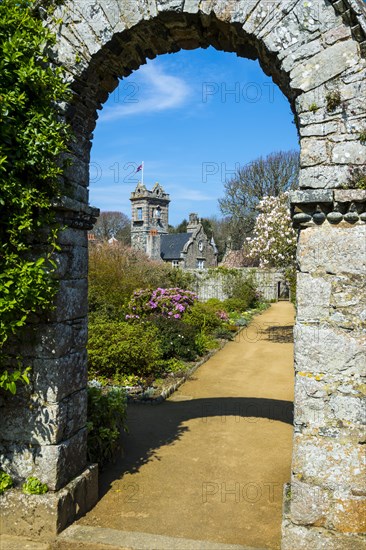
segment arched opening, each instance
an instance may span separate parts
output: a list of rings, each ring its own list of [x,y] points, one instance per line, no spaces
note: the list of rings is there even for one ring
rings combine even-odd
[[[288,344],[289,357],[282,357],[278,372],[279,388],[274,380],[268,384],[262,371],[261,384],[265,398],[255,398],[247,397],[254,388],[243,394],[231,390],[222,371],[217,373],[218,380],[222,375],[221,390],[216,398],[210,398],[207,382],[204,393],[208,397],[200,399],[195,387],[190,390],[196,397],[184,396],[186,386],[162,408],[129,406],[130,434],[125,441],[125,456],[101,475],[102,501],[81,524],[133,531],[253,546],[279,546],[282,514],[282,486],[290,477],[292,425],[292,349]],[[142,157],[145,162],[144,185],[153,190],[156,179],[170,196],[169,223],[175,225],[188,215],[196,198],[200,216],[210,215],[218,196],[222,196],[225,178],[233,176],[234,159],[244,159],[240,164],[279,149],[297,147],[297,136],[287,102],[271,80],[266,78],[256,63],[235,58],[232,54],[203,50],[196,50],[157,58],[142,69],[123,80],[105,105],[95,131],[91,161],[90,202],[105,210],[115,210],[117,205],[133,218],[132,231],[144,221],[152,222],[142,206],[136,210],[129,202],[130,196],[137,188],[139,206],[144,189],[136,186],[143,176],[138,170]],[[194,97],[187,99],[165,113],[161,107],[171,91],[160,89],[157,107],[143,86],[155,87],[152,75],[174,86],[173,94],[192,86],[196,71],[198,75]],[[219,167],[225,164],[225,169],[214,178],[202,173],[202,159],[216,159]],[[275,355],[284,342],[269,324],[263,329],[270,333],[267,344]],[[240,338],[246,340],[248,349],[257,341],[267,337],[242,334]],[[219,89],[218,105],[212,106],[202,94],[216,93]],[[133,90],[140,102],[125,103],[126,95]],[[227,367],[236,381],[229,362],[236,363],[238,355],[233,351]],[[125,497],[121,508],[112,496],[117,492]],[[153,170],[149,164],[160,166],[163,173],[161,179],[158,169]],[[234,457],[242,453],[242,464],[236,464]],[[249,429],[234,430],[240,422]],[[130,110],[140,112],[140,117],[129,115]],[[271,472],[271,465],[277,464],[277,473]],[[188,121],[178,119],[188,113]],[[256,323],[257,332],[264,328]],[[279,317],[277,326],[285,322]],[[213,73],[218,81],[212,84]],[[258,446],[255,452],[255,431]],[[219,79],[225,67],[227,73]],[[211,392],[218,392],[212,384]]]
[[[301,158],[300,191],[292,197],[293,220],[301,228],[298,252],[298,306],[295,336],[295,428],[291,486],[285,496],[282,549],[286,550],[328,547],[363,549],[364,477],[363,473],[364,439],[361,426],[364,358],[364,291],[365,195],[349,170],[350,166],[361,171],[365,160],[364,129],[366,116],[364,102],[360,101],[365,89],[365,11],[362,2],[347,0],[341,3],[317,0],[311,4],[279,2],[275,10],[265,9],[263,1],[253,4],[170,0],[156,3],[134,2],[65,1],[56,11],[63,21],[57,28],[56,57],[67,69],[74,94],[73,100],[66,110],[76,138],[71,145],[70,157],[73,162],[65,175],[65,199],[57,207],[60,221],[66,228],[60,236],[60,292],[54,312],[29,329],[29,334],[20,345],[32,365],[37,417],[23,404],[18,412],[6,411],[5,424],[12,426],[5,434],[2,455],[5,466],[10,463],[20,479],[31,472],[44,478],[52,491],[54,513],[48,533],[56,533],[96,499],[96,494],[85,487],[95,487],[95,473],[86,470],[86,388],[87,231],[94,223],[95,211],[87,206],[91,133],[95,127],[98,109],[116,87],[119,79],[158,55],[188,49],[210,46],[251,59],[259,59],[262,67],[288,98],[300,132]],[[29,428],[20,439],[9,416],[22,420],[25,413]],[[12,505],[4,515],[3,530],[13,531]],[[33,511],[27,511],[30,520],[18,531],[29,535],[29,524],[37,532]],[[352,291],[356,300],[346,304],[343,296]],[[61,518],[57,503],[67,501]],[[45,430],[46,419],[52,418],[52,429]],[[61,497],[60,491],[66,491],[69,500]]]

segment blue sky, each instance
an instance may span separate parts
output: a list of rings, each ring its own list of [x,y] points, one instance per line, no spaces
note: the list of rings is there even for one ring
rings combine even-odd
[[[201,216],[220,215],[217,199],[223,195],[225,181],[231,178],[236,167],[277,150],[298,149],[298,138],[289,104],[277,86],[265,75],[257,62],[239,58],[235,54],[222,52],[209,48],[164,55],[152,60],[121,81],[119,86],[110,96],[99,116],[93,140],[90,175],[90,204],[104,210],[118,210],[130,215],[129,197],[141,176],[134,173],[139,164],[144,161],[144,183],[150,189],[157,180],[171,196],[170,223],[176,225],[191,212],[196,212]]]

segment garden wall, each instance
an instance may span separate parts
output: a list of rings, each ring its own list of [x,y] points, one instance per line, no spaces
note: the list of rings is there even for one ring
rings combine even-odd
[[[288,288],[285,277],[283,272],[273,269],[245,268],[238,268],[237,271],[245,276],[252,276],[257,288],[264,300],[273,301],[283,298],[288,299]],[[220,273],[220,270],[188,270],[194,277],[194,289],[201,301],[206,301],[211,298],[215,298],[223,301],[229,297],[226,287],[233,275],[229,273]]]

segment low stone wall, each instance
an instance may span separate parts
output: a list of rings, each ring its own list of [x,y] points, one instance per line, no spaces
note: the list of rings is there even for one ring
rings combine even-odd
[[[256,283],[258,291],[260,292],[265,300],[272,301],[277,300],[287,294],[288,298],[288,290],[284,273],[275,269],[243,268],[237,268],[237,271],[241,272],[244,276],[248,276],[252,275]],[[194,290],[198,295],[200,300],[204,302],[212,298],[223,300],[227,299],[229,296],[225,289],[230,274],[225,273],[220,273],[220,269],[214,270],[187,270],[195,277]]]

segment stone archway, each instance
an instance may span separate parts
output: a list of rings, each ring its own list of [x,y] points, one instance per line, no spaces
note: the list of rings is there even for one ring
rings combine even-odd
[[[366,161],[366,145],[359,137],[366,129],[366,13],[362,0],[278,0],[271,2],[258,0],[67,0],[56,10],[57,30],[56,60],[66,67],[75,97],[65,111],[77,139],[71,145],[72,166],[65,175],[65,199],[54,207],[66,228],[60,236],[59,273],[61,291],[53,313],[29,329],[26,343],[19,344],[33,366],[32,395],[7,404],[1,429],[1,462],[18,478],[33,474],[43,478],[53,491],[46,504],[51,513],[49,524],[41,529],[42,538],[50,537],[96,501],[96,470],[86,466],[86,427],[87,241],[86,230],[92,226],[97,212],[88,206],[89,152],[98,109],[118,84],[118,77],[125,77],[151,57],[180,50],[211,46],[259,61],[288,98],[298,126],[301,143],[300,189],[292,197],[294,222],[301,228],[298,255],[298,305],[295,338],[295,428],[291,486],[285,489],[282,549],[361,549],[363,545],[365,495],[363,409],[365,354],[366,191],[357,190],[349,179],[349,166],[361,167]],[[16,503],[27,523],[18,523],[18,534],[40,533],[38,508],[21,500]],[[3,531],[15,532],[10,501],[3,517]]]

